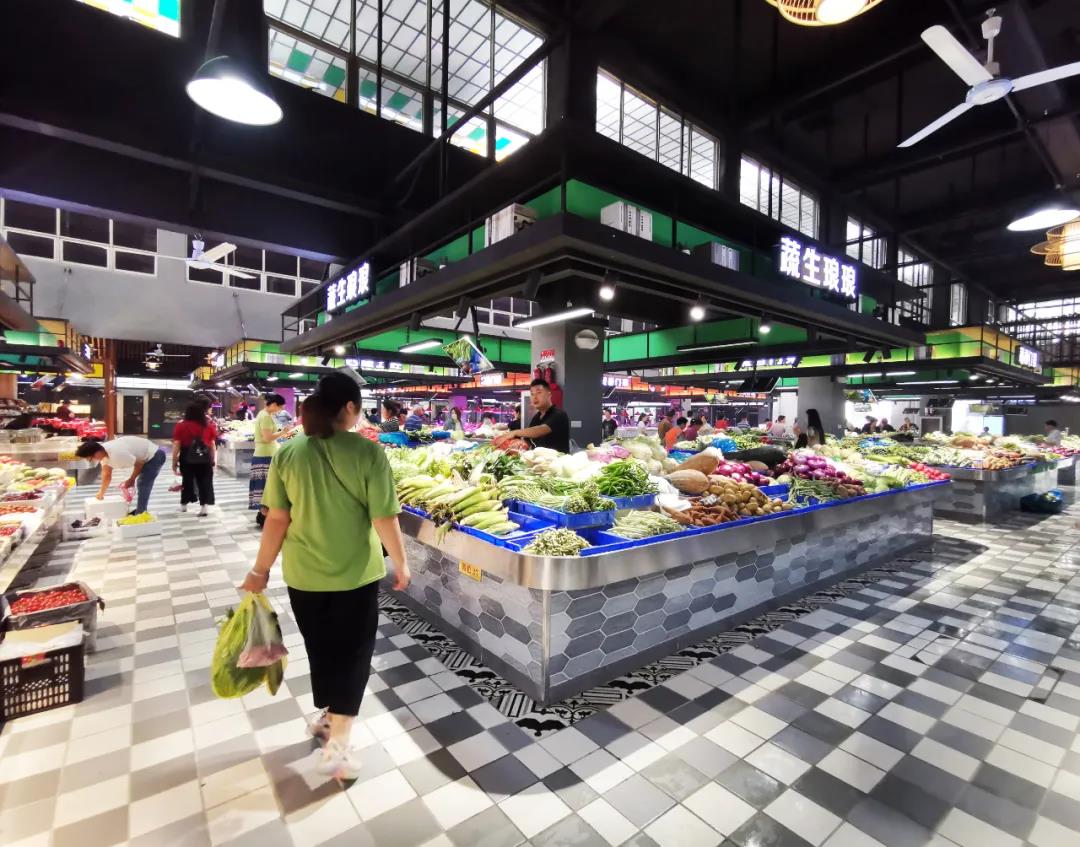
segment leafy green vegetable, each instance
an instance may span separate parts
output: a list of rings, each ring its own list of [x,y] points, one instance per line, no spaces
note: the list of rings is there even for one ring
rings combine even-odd
[[[578,556],[582,550],[589,546],[588,542],[576,533],[568,529],[560,528],[547,530],[540,533],[522,551],[535,555],[546,556]]]

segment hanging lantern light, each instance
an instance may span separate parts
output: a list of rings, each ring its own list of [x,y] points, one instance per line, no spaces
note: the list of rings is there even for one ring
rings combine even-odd
[[[884,0],[765,0],[778,9],[782,17],[793,23],[804,26],[825,26],[843,23],[880,4]]]
[[[1044,263],[1050,267],[1057,267],[1067,271],[1080,270],[1080,221],[1074,221],[1052,229],[1047,232],[1047,240],[1038,244],[1031,248],[1032,254],[1044,256]]]

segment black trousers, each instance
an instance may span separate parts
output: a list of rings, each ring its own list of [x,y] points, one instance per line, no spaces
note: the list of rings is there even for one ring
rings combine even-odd
[[[312,592],[288,588],[294,616],[304,640],[309,663],[313,699],[316,707],[339,715],[354,716],[358,714],[370,672],[378,621],[378,581],[351,591],[333,592]]]
[[[188,465],[182,459],[179,464],[182,484],[181,497],[181,504],[187,504],[197,501],[203,506],[215,505],[215,494],[213,484],[214,467],[210,464]]]

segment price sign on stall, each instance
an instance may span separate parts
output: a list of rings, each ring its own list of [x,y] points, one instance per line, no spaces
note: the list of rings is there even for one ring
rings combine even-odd
[[[463,575],[478,582],[482,581],[483,576],[483,572],[480,567],[461,561],[459,563],[459,572]]]

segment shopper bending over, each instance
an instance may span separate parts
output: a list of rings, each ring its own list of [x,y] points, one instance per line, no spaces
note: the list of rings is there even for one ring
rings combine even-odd
[[[285,399],[279,394],[272,393],[264,396],[264,407],[255,418],[255,427],[254,432],[255,448],[251,464],[251,472],[249,482],[249,509],[258,511],[256,518],[257,525],[261,527],[265,523],[266,509],[260,504],[270,463],[278,447],[277,439],[291,430],[282,430],[274,416],[284,409]]]
[[[213,483],[214,468],[216,464],[216,443],[217,431],[213,422],[208,419],[207,413],[208,405],[205,400],[196,400],[187,406],[183,420],[175,426],[173,436],[172,467],[174,474],[179,474],[182,480],[181,499],[181,511],[186,512],[188,504],[198,500],[200,506],[199,517],[208,516],[208,507],[216,504]]]
[[[102,480],[96,499],[103,500],[112,481],[114,468],[121,469],[131,468],[130,475],[120,486],[127,489],[137,484],[137,499],[134,514],[141,514],[146,511],[154,483],[166,459],[165,451],[150,440],[137,436],[121,436],[104,442],[88,440],[79,445],[76,451],[76,457],[102,463]]]
[[[377,627],[379,582],[386,572],[380,541],[395,567],[394,590],[403,590],[411,579],[398,519],[399,508],[389,462],[380,446],[352,431],[360,412],[360,387],[343,373],[324,376],[302,409],[302,423],[306,436],[285,444],[273,459],[262,498],[269,511],[256,561],[240,588],[257,593],[266,589],[270,571],[280,551],[293,614],[305,642],[314,702],[321,711],[309,724],[309,734],[327,741],[318,770],[342,780],[356,779],[361,763],[349,743],[351,726],[358,712],[368,679]]]

